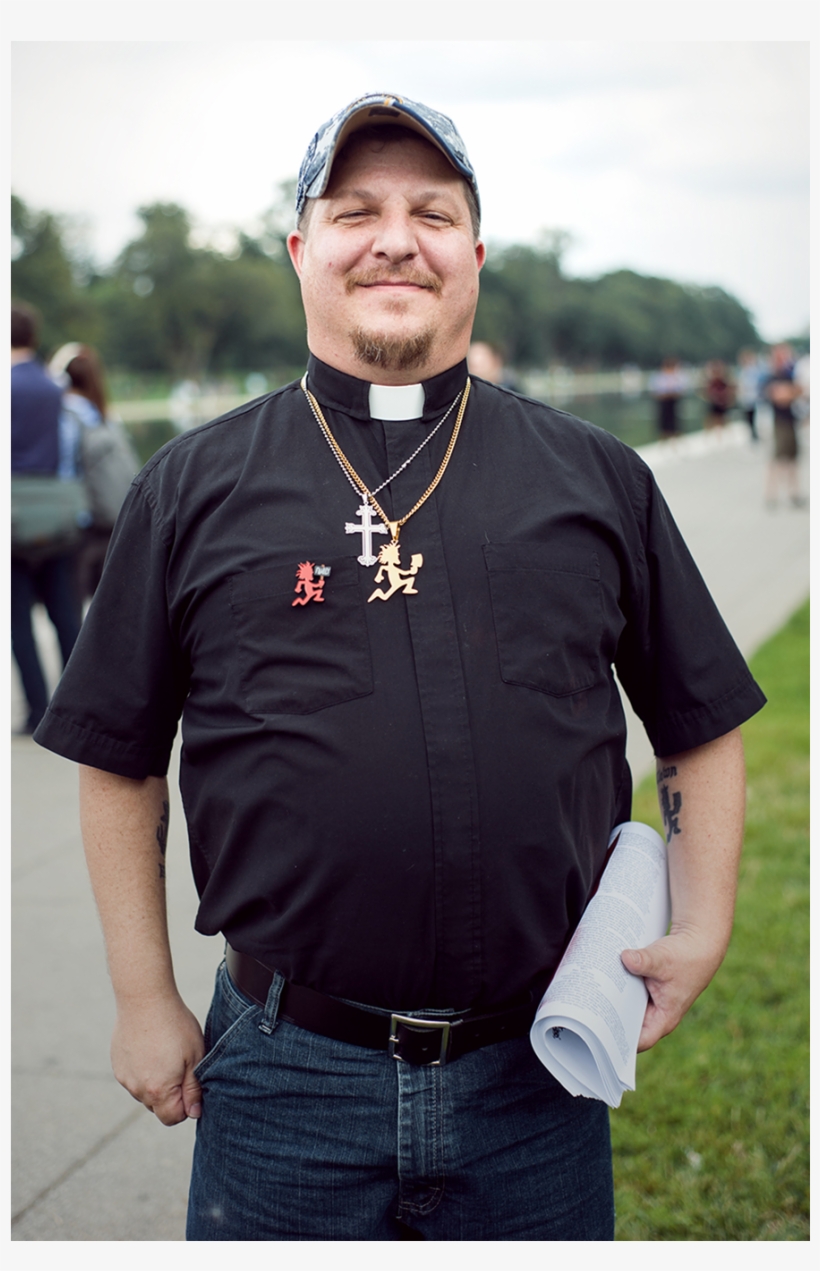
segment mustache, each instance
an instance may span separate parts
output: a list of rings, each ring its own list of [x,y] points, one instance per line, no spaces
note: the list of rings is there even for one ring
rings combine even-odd
[[[418,270],[399,267],[394,269],[374,267],[368,270],[357,271],[348,275],[345,285],[348,293],[352,292],[357,286],[368,286],[380,283],[409,283],[432,291],[437,295],[441,293],[442,283],[439,277],[434,274]]]

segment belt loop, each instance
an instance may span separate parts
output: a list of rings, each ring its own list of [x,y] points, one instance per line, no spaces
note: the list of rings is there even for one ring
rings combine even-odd
[[[275,970],[267,997],[262,1020],[258,1025],[259,1030],[269,1035],[274,1031],[277,1025],[277,1019],[281,995],[285,982],[284,976],[279,972]]]

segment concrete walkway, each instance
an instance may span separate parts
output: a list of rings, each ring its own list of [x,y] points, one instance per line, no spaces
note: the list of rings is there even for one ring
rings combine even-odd
[[[41,749],[28,739],[14,737],[11,744],[13,807],[12,929],[13,933],[12,1162],[12,1239],[22,1241],[183,1241],[187,1183],[194,1131],[193,1123],[167,1129],[127,1096],[110,1074],[108,1056],[113,1006],[99,927],[84,867],[78,826],[76,766]],[[745,426],[737,424],[718,437],[698,435],[643,450],[740,648],[748,657],[807,596],[809,587],[809,519],[807,509],[765,509],[763,491],[768,443],[751,446]],[[175,965],[182,994],[201,1020],[205,1016],[214,972],[223,952],[220,940],[201,937],[192,931],[196,899],[187,864],[187,844],[174,773],[168,859],[169,918]],[[637,777],[652,765],[644,730],[632,718],[629,753]],[[52,678],[56,677],[57,653],[47,618],[38,613],[37,629]],[[13,729],[23,721],[23,705],[14,669],[11,700]],[[801,460],[803,491],[808,492],[808,463]]]

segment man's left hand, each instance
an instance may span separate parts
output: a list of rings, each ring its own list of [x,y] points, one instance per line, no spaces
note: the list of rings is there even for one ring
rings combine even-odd
[[[638,1052],[646,1050],[675,1029],[692,1004],[713,978],[722,960],[722,951],[706,947],[701,934],[690,930],[677,930],[639,950],[624,950],[620,957],[628,972],[643,977],[649,994],[649,999],[638,1044]]]

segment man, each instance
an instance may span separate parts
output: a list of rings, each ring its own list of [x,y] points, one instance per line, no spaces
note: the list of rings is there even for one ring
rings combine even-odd
[[[660,439],[667,440],[677,437],[680,431],[680,422],[678,414],[679,405],[686,392],[688,385],[687,378],[676,357],[663,358],[661,368],[650,376],[649,388],[658,405],[657,427]]]
[[[497,345],[484,341],[473,341],[469,347],[467,360],[469,374],[483,379],[503,387],[519,391],[519,386],[506,373],[503,353]]]
[[[741,411],[749,427],[752,442],[756,443],[760,440],[757,428],[757,409],[760,398],[761,373],[758,353],[751,348],[741,349],[738,358],[739,367],[737,377],[737,401]]]
[[[58,484],[58,476],[71,475],[73,455],[60,426],[62,393],[37,359],[38,315],[28,306],[16,303],[11,310],[11,453],[13,530],[11,572],[12,647],[27,704],[27,717],[19,732],[31,736],[44,715],[48,700],[48,690],[38,650],[32,622],[32,611],[36,602],[43,601],[58,638],[63,664],[68,660],[80,628],[80,609],[73,581],[73,553],[80,533],[72,507],[68,507],[68,533],[35,542],[15,541],[15,522],[23,511],[17,497],[33,490],[32,479],[47,477],[47,483],[38,482],[37,497],[54,505],[56,526],[64,496],[73,493],[72,488]]]
[[[671,844],[674,920],[670,936],[623,959],[651,990],[641,1047],[669,1032],[713,975],[728,945],[743,814],[743,761],[737,726],[764,701],[717,614],[644,464],[610,434],[466,375],[466,361],[483,257],[476,179],[453,123],[421,104],[376,94],[349,105],[315,136],[302,167],[290,253],[301,282],[311,354],[305,379],[173,441],[136,478],[68,676],[37,739],[82,763],[83,830],[119,1008],[112,1055],[117,1078],[166,1124],[198,1117],[188,1239],[612,1239],[613,1198],[606,1105],[569,1096],[536,1060],[527,1036],[536,1006],[601,871],[610,827],[630,816],[630,782],[613,660],[655,743],[676,825]],[[204,1036],[175,988],[166,932],[163,888],[169,751],[182,714],[181,782],[204,933],[224,932],[228,947]]]
[[[765,497],[768,508],[776,507],[780,489],[784,486],[793,507],[804,505],[799,493],[797,417],[795,406],[801,395],[801,387],[795,382],[793,353],[789,345],[781,343],[772,349],[769,373],[763,378],[762,397],[771,404],[773,411],[773,451],[767,468]]]

